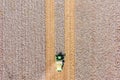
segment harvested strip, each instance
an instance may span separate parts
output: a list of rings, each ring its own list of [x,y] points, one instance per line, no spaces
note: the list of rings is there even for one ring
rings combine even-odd
[[[74,19],[75,15],[75,0],[65,0],[65,50],[66,56],[65,67],[65,71],[64,76],[65,74],[65,80],[75,80],[75,23]]]
[[[54,61],[55,49],[55,37],[54,22],[54,0],[46,0],[45,4],[46,12],[46,80],[55,80],[54,78],[55,68],[55,64],[54,66],[55,60]]]

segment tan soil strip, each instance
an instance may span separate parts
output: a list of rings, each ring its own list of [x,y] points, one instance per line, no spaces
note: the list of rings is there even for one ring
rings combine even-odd
[[[65,75],[65,80],[75,80],[75,56],[74,58],[75,52],[75,23],[74,19],[75,15],[75,0],[65,0],[65,51],[66,55],[65,66],[65,72],[67,72],[63,75]]]
[[[46,16],[46,77],[45,75],[46,79],[47,80],[56,80],[54,79],[54,75],[55,69],[54,71],[55,67],[54,65],[55,61],[54,59],[55,51],[55,28],[54,21],[55,23],[54,9],[54,0],[46,0],[45,2]]]

